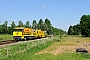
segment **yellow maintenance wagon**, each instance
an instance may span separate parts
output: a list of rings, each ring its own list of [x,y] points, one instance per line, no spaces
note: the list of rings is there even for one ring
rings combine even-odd
[[[19,27],[15,27],[13,31],[13,37],[16,41],[23,40],[32,39],[39,38],[43,38],[47,36],[46,31],[38,30],[37,30],[30,28]]]

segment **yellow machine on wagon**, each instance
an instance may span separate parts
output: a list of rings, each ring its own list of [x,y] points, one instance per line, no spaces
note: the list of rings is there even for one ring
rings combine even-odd
[[[47,35],[46,31],[42,31],[41,35],[43,39],[44,38],[47,36]]]
[[[47,36],[46,31],[39,30],[35,30],[36,39],[37,38],[43,38]]]

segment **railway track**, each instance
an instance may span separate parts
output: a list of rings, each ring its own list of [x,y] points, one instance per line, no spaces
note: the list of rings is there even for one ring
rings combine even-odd
[[[0,45],[8,44],[17,42],[14,40],[7,40],[5,41],[0,41]]]
[[[0,41],[0,45],[8,44],[12,43],[16,43],[16,41],[14,40],[6,40],[4,41]],[[30,39],[33,40],[39,40],[37,39]],[[51,36],[47,36],[50,38],[51,38]],[[28,40],[27,39],[27,41],[28,41]]]

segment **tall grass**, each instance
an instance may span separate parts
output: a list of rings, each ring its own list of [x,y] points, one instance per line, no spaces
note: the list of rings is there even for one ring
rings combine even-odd
[[[53,41],[49,39],[48,41],[47,39],[44,39],[45,40],[33,41],[33,42],[24,43],[24,44],[18,44],[18,45],[8,46],[8,47],[5,47],[1,49],[0,50],[1,53],[4,53],[0,55],[0,60],[4,60],[5,59],[5,60],[15,60],[16,59],[16,60],[27,60],[28,59],[31,60],[31,59],[28,58],[32,58],[34,56],[35,53],[40,51],[48,47],[49,46],[53,43]],[[6,49],[9,49],[9,56],[8,57],[6,56],[7,53],[6,53]],[[28,49],[25,51],[24,50],[26,49],[26,46],[28,44]],[[18,48],[20,46],[20,52],[18,52]],[[18,52],[18,53],[17,52]]]

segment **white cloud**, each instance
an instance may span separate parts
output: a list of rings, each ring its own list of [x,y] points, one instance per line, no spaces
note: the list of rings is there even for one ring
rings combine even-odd
[[[42,5],[44,9],[45,7],[46,9],[46,5]]]

